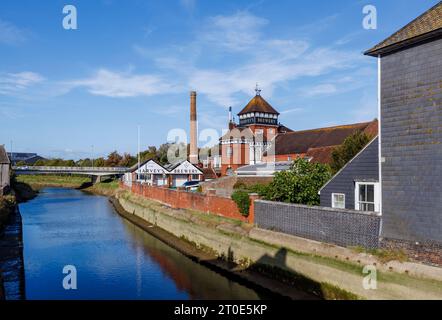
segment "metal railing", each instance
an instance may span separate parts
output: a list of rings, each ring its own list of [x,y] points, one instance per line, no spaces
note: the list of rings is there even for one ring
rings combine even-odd
[[[14,166],[12,170],[19,171],[34,171],[57,172],[98,172],[121,173],[128,172],[130,168],[122,167],[73,167],[51,166]]]

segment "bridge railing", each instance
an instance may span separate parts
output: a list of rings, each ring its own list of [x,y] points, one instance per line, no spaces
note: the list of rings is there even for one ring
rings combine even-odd
[[[12,170],[19,171],[42,171],[49,172],[47,171],[54,172],[102,172],[117,173],[128,172],[130,168],[122,167],[73,167],[51,166],[14,166]]]

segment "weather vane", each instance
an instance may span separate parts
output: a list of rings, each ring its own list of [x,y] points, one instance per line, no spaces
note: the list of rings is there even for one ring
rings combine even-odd
[[[260,95],[261,91],[262,91],[259,87],[258,83],[256,83],[256,89],[255,87],[256,95]]]

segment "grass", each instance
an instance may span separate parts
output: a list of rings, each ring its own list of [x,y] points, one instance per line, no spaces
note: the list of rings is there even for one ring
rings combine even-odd
[[[119,184],[118,180],[109,179],[102,182],[92,185],[91,186],[89,182],[87,187],[82,189],[82,190],[96,194],[98,194],[108,196],[114,196],[119,188]]]
[[[90,177],[85,176],[65,175],[20,175],[16,177],[17,185],[30,186],[32,189],[37,190],[46,187],[58,187],[80,189],[87,192],[108,196],[114,195],[119,186],[118,180],[110,179],[105,180],[102,182],[92,185]]]
[[[206,222],[206,226],[210,226],[215,227],[221,224],[228,224],[241,227],[247,230],[251,228],[251,225],[236,219],[233,219],[213,214],[208,214],[197,210],[185,209],[183,211],[198,219],[198,220]],[[140,196],[135,195],[128,191],[124,191],[120,193],[120,197],[138,204],[151,209],[167,214],[166,212],[171,210],[160,203],[153,200],[150,200]]]
[[[442,283],[439,281],[421,278],[405,274],[398,273],[393,271],[377,271],[377,278],[379,285],[401,285],[405,288],[416,289],[425,292],[439,293],[442,289]],[[363,275],[363,265],[352,262],[314,254],[287,249],[288,254],[309,262],[314,263],[315,268],[328,267],[350,274],[359,276],[362,282]],[[315,291],[317,295],[329,299],[357,299],[361,298],[353,294],[328,283],[317,283],[311,286],[312,291]],[[122,190],[118,194],[122,198],[157,212],[170,216],[171,210],[175,211],[157,202],[149,200]],[[214,230],[221,221],[226,221],[225,218],[189,210],[179,210],[186,214],[190,214],[198,218],[190,220],[186,219],[181,221],[183,223],[193,223],[198,224],[202,220],[213,222],[209,224],[201,224]],[[373,252],[384,259],[389,260],[389,259],[400,260],[402,256],[400,253],[393,253],[385,250],[379,251]],[[278,250],[282,248],[259,240],[244,237],[242,241],[258,244],[264,247]],[[275,269],[267,270],[269,274],[275,276],[279,274],[282,278],[286,278],[290,281],[290,276]],[[303,276],[295,272],[295,276],[292,280],[301,280]],[[252,268],[267,269],[252,263]],[[299,283],[303,287],[309,287],[309,283],[305,284]],[[217,229],[216,232],[224,233]],[[248,226],[246,223],[243,228]],[[233,224],[233,220],[229,222]],[[232,235],[228,234],[229,238]]]
[[[21,183],[25,183],[37,189],[44,187],[59,187],[78,188],[85,184],[90,182],[90,178],[84,176],[62,175],[20,175],[16,177],[17,182]]]
[[[350,248],[359,253],[365,253],[370,254],[378,258],[379,261],[383,263],[389,263],[387,262],[393,261],[406,262],[408,259],[407,254],[402,250],[380,249],[366,249],[362,247],[358,246]]]

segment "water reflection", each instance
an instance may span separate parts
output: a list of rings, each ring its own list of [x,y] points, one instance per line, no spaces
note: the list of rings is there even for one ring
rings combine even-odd
[[[105,197],[92,196],[76,190],[52,188],[47,188],[35,199],[20,206],[23,219],[26,295],[28,299],[253,299],[266,298],[256,292],[194,262],[118,215],[113,209]],[[63,275],[62,270],[67,263],[76,266],[78,274],[78,290],[64,290],[62,286]]]

